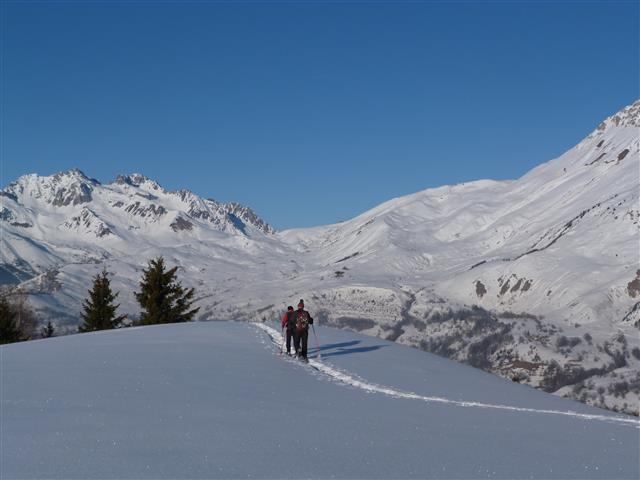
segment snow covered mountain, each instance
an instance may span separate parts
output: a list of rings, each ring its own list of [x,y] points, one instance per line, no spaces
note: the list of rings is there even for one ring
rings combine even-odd
[[[97,180],[86,177],[79,169],[50,176],[25,175],[1,191],[3,200],[0,216],[5,223],[2,261],[6,268],[23,275],[37,274],[50,267],[73,262],[100,261],[119,252],[131,252],[131,245],[141,242],[169,245],[181,239],[180,232],[189,232],[193,237],[223,233],[248,237],[258,234],[272,234],[274,230],[250,209],[234,203],[224,204],[201,198],[186,189],[169,193],[152,180],[139,174],[119,176],[111,184],[101,185]]]
[[[0,346],[3,362],[2,428],[0,432],[3,478],[488,478],[635,479],[640,475],[638,458],[640,420],[554,397],[430,354],[372,337],[325,327],[315,329],[322,342],[322,362],[317,358],[318,350],[311,348],[309,365],[276,355],[281,340],[276,325],[223,322],[199,322],[104,331]]]
[[[1,191],[2,204],[0,214],[3,224],[1,259],[5,283],[18,280],[27,292],[48,295],[58,291],[62,295],[72,295],[77,292],[56,286],[64,284],[58,270],[79,265],[82,271],[89,265],[126,259],[137,265],[166,250],[194,250],[199,245],[214,243],[221,249],[221,257],[238,257],[266,242],[275,231],[250,209],[235,203],[225,204],[202,198],[187,190],[168,192],[151,179],[138,174],[118,176],[114,182],[104,185],[86,176],[78,169],[49,176],[25,175]],[[78,308],[71,297],[70,303],[61,299],[59,314],[75,317]],[[55,294],[41,303],[45,309],[57,307],[57,299]],[[143,261],[134,260],[141,254]]]
[[[640,403],[640,262],[638,246],[640,223],[640,105],[640,100],[604,121],[588,137],[560,157],[537,167],[516,181],[480,181],[426,190],[387,202],[347,222],[323,227],[276,232],[247,207],[205,200],[187,191],[169,192],[142,175],[122,176],[105,186],[76,170],[47,177],[23,176],[0,192],[1,274],[29,294],[37,309],[60,326],[77,324],[77,314],[90,279],[104,265],[114,273],[113,285],[120,293],[121,309],[135,318],[137,311],[133,296],[142,269],[150,258],[163,254],[169,263],[180,265],[184,282],[198,289],[201,319],[273,319],[285,306],[303,296],[319,321],[419,347],[555,393],[637,414]]]

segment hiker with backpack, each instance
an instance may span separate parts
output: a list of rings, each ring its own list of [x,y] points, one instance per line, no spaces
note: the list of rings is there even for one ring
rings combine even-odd
[[[308,311],[304,310],[304,302],[301,298],[298,304],[298,309],[293,314],[289,322],[293,324],[294,330],[294,345],[297,357],[304,361],[308,361],[307,356],[308,333],[309,325],[313,325],[313,320]]]
[[[294,335],[294,323],[292,319],[294,312],[293,306],[288,306],[286,311],[282,317],[281,324],[283,332],[283,336],[286,334],[286,348],[287,354],[291,355],[291,342]],[[297,353],[297,349],[295,346],[295,340],[294,342],[294,348],[296,348],[296,355]],[[285,332],[286,328],[286,333]]]

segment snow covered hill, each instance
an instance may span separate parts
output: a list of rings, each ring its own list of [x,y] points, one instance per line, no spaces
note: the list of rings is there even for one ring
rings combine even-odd
[[[2,478],[513,478],[639,478],[639,420],[548,395],[440,357],[368,336],[320,327],[322,362],[313,348],[309,366],[278,356],[279,335],[270,324],[210,322],[121,329],[2,346]]]
[[[142,175],[122,176],[105,186],[76,170],[47,177],[27,174],[0,192],[0,275],[26,293],[44,318],[55,320],[60,328],[75,328],[90,278],[104,266],[114,273],[113,286],[120,291],[121,310],[135,319],[138,311],[133,295],[142,270],[150,258],[163,254],[169,264],[180,264],[183,281],[198,290],[201,319],[269,319],[278,316],[285,306],[303,296],[319,321],[425,349],[546,390],[602,406],[638,414],[640,409],[640,284],[639,231],[640,105],[640,100],[604,121],[588,137],[566,153],[513,181],[480,181],[426,190],[387,202],[351,220],[336,225],[276,232],[247,207],[205,200],[187,191],[169,192]]]

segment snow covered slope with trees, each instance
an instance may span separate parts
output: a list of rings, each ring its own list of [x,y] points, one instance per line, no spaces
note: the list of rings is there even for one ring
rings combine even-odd
[[[309,366],[277,355],[279,335],[269,324],[210,322],[120,329],[0,346],[3,364],[1,476],[8,478],[512,478],[638,478],[639,420],[552,396],[427,353],[368,336],[320,327],[322,363],[312,348]]]
[[[170,265],[181,265],[180,274],[186,285],[196,287],[201,319],[274,319],[287,304],[303,297],[321,322],[416,346],[552,392],[638,415],[640,400],[640,281],[639,234],[640,100],[607,119],[573,149],[513,181],[486,180],[431,189],[389,201],[347,222],[323,227],[275,232],[249,208],[202,199],[188,191],[169,192],[142,175],[122,176],[105,186],[76,170],[48,177],[23,176],[0,192],[1,275],[18,283],[44,318],[55,319],[60,329],[75,327],[90,278],[105,266],[114,273],[113,288],[120,292],[121,310],[135,319],[139,311],[132,295],[147,260],[162,254]]]

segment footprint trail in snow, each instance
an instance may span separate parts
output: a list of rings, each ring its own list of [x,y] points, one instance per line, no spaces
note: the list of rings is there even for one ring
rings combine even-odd
[[[540,409],[467,401],[453,400],[441,397],[426,396],[394,389],[389,387],[373,384],[357,378],[349,373],[344,372],[315,359],[309,359],[308,365],[323,374],[340,383],[372,393],[382,394],[390,397],[415,400],[431,403],[451,404],[458,407],[492,409],[541,414],[567,416],[581,419],[610,422],[640,428],[640,421],[633,418],[626,418],[621,416],[589,414],[567,411]],[[270,338],[279,349],[283,341],[281,333],[269,326],[261,323],[255,323],[256,327],[265,332]]]

